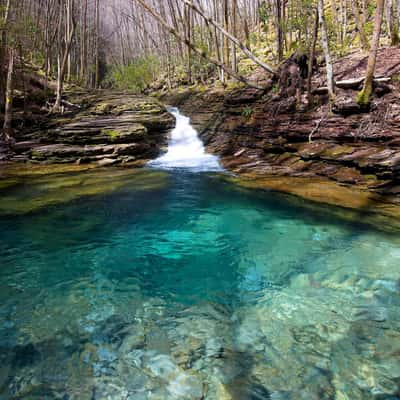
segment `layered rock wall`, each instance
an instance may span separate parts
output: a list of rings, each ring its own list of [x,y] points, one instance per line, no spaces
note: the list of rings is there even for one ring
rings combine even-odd
[[[163,105],[153,98],[113,92],[106,92],[98,94],[84,94],[76,95],[71,100],[80,107],[77,111],[68,113],[60,117],[51,118],[38,129],[17,136],[17,141],[13,149],[16,153],[12,159],[37,162],[56,163],[80,163],[97,162],[102,165],[113,164],[124,162],[140,162],[156,157],[167,144],[168,133],[174,125],[174,119],[167,111]]]

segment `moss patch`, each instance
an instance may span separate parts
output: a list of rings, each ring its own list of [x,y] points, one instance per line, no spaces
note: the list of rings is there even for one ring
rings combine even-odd
[[[112,139],[110,140],[115,140],[119,138],[120,136],[120,132],[114,129],[104,129],[103,131],[102,129],[102,134],[109,136]]]
[[[372,89],[370,88],[365,88],[367,89],[362,89],[358,94],[356,98],[356,103],[362,107],[368,107],[370,103],[370,101],[372,94]]]
[[[99,103],[90,110],[90,113],[97,115],[102,115],[110,113],[114,107],[113,104],[107,103]]]
[[[327,149],[322,152],[321,155],[324,158],[330,159],[334,159],[339,158],[339,157],[344,155],[351,154],[355,151],[355,148],[351,146],[343,145],[339,145]]]

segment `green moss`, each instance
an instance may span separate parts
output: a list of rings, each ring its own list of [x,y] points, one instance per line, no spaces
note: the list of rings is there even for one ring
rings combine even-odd
[[[325,150],[321,153],[321,156],[328,159],[335,159],[343,155],[350,154],[354,152],[355,148],[351,146],[342,145],[338,145],[331,148],[329,148]]]
[[[56,123],[60,125],[63,125],[71,122],[71,119],[70,118],[58,117],[59,118],[55,118]]]
[[[109,113],[113,109],[113,105],[109,103],[100,103],[96,105],[91,111],[92,114],[101,115]]]
[[[357,104],[361,106],[367,106],[370,104],[370,100],[372,93],[372,89],[370,88],[363,88],[358,94],[356,100]]]
[[[137,111],[142,112],[148,114],[158,114],[162,111],[162,107],[158,104],[154,102],[138,101],[133,100],[117,106],[113,108],[112,113],[118,115],[119,115],[125,112],[130,112]]]
[[[120,132],[116,131],[118,130],[109,129],[106,129],[102,130],[102,133],[110,137],[112,141],[120,137]]]
[[[400,83],[400,74],[393,74],[391,78],[393,82],[395,82]]]
[[[44,159],[43,154],[34,150],[32,150],[31,153],[31,158],[36,159]]]

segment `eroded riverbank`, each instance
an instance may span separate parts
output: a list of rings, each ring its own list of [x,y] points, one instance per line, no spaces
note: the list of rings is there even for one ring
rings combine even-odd
[[[326,95],[315,93],[313,107],[308,106],[306,96],[300,96],[294,87],[277,84],[260,74],[260,82],[267,88],[263,91],[250,88],[222,89],[192,88],[177,90],[160,96],[164,102],[180,107],[181,112],[191,117],[192,124],[198,131],[208,151],[219,156],[223,166],[238,176],[237,182],[249,187],[271,189],[293,194],[310,200],[363,211],[377,213],[398,220],[400,215],[400,119],[399,77],[400,53],[398,48],[381,49],[376,72],[391,79],[390,83],[378,88],[371,108],[368,112],[357,109],[354,103],[358,88],[337,90],[337,107],[330,111]],[[366,71],[366,55],[354,54],[339,60],[335,65],[337,79],[350,80]],[[314,79],[314,87],[325,85],[323,69]]]

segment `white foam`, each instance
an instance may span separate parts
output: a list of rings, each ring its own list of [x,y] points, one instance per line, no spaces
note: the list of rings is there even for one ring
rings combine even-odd
[[[206,153],[204,146],[199,138],[196,130],[191,126],[189,118],[181,115],[178,109],[174,108],[169,111],[176,117],[176,125],[171,134],[167,153],[149,163],[150,166],[163,169],[185,169],[195,171],[221,171],[222,169],[216,156]]]

